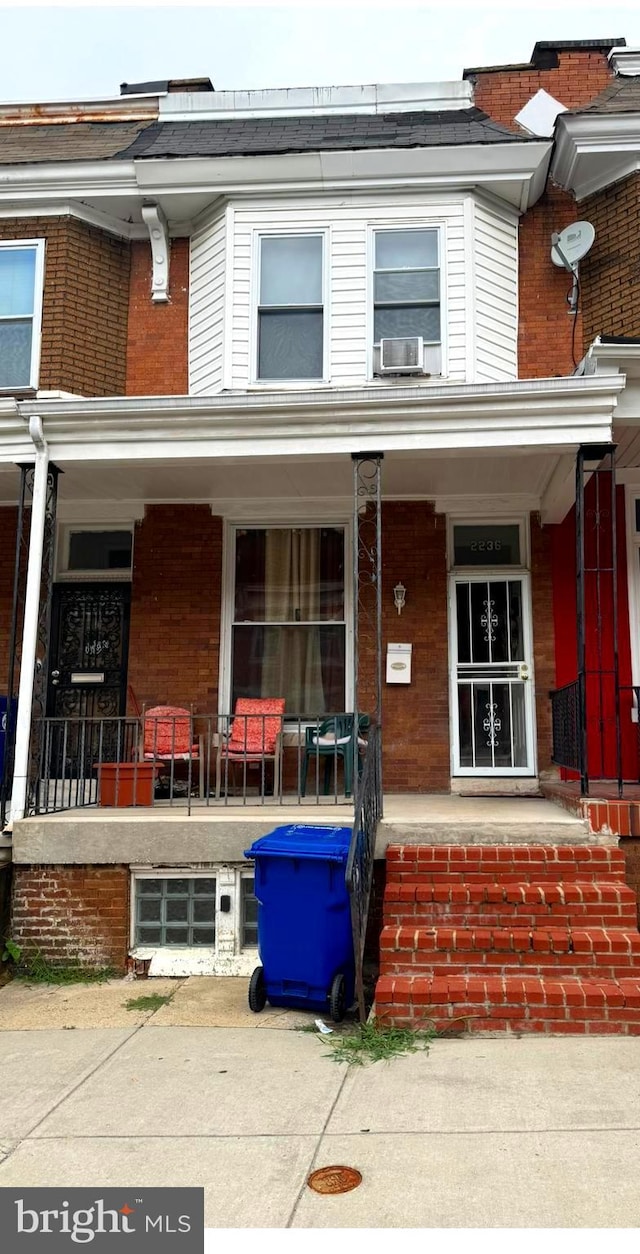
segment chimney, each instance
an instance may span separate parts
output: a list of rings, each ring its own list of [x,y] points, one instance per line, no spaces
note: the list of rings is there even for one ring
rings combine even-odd
[[[196,93],[211,92],[215,90],[208,76],[200,78],[157,80],[135,83],[120,83],[120,95],[163,95],[169,93]]]

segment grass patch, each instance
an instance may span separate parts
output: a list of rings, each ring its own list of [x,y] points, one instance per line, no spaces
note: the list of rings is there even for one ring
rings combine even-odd
[[[29,955],[21,957],[20,963],[15,967],[14,978],[29,982],[55,985],[86,984],[100,984],[117,977],[119,973],[109,967],[91,968],[73,964],[61,965],[49,963],[38,950]]]
[[[157,993],[152,993],[129,999],[124,1004],[126,1009],[130,1011],[149,1011],[154,1012],[163,1006],[169,1004],[175,994],[162,995]]]
[[[388,1061],[393,1058],[418,1052],[427,1052],[436,1034],[435,1029],[416,1030],[385,1025],[383,1021],[375,1018],[364,1024],[358,1024],[343,1032],[336,1032],[333,1037],[322,1037],[323,1043],[329,1046],[329,1051],[325,1056],[350,1066],[361,1066],[380,1061]]]

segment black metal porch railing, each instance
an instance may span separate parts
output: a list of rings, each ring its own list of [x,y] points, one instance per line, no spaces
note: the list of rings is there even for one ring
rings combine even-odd
[[[354,822],[346,871],[346,880],[350,903],[355,963],[355,985],[360,1019],[364,1024],[366,1017],[363,968],[369,906],[373,876],[377,826],[382,814],[381,763],[381,738],[379,724],[371,723],[361,771],[358,778],[354,810]]]
[[[554,764],[579,774],[584,795],[589,795],[591,780],[617,784],[619,797],[623,796],[625,785],[640,783],[640,686],[621,685],[615,694],[611,692],[609,704],[592,702],[596,712],[591,744],[580,691],[580,679],[550,692],[552,715],[552,760]],[[636,722],[636,735],[632,738],[625,733],[621,737],[621,752],[616,752],[615,738],[617,721],[623,729]]]
[[[143,712],[141,718],[44,718],[34,729],[34,742],[38,748],[35,776],[30,782],[29,808],[32,813],[45,814],[90,806],[178,806],[189,815],[195,807],[352,805],[353,788],[365,755],[368,720],[359,719],[357,733],[353,713],[314,717],[287,714],[283,721],[272,714],[201,715],[187,710],[152,716]]]
[[[581,715],[580,682],[576,680],[550,692],[552,719],[552,760],[554,764],[583,774],[582,750],[583,736]]]

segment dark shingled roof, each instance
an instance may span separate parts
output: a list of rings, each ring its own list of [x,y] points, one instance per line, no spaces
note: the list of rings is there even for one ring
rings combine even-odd
[[[481,110],[471,107],[465,110],[408,112],[383,115],[351,115],[283,118],[227,119],[207,121],[157,122],[72,123],[0,126],[0,164],[84,161],[88,160],[242,156],[378,148],[404,148],[526,142],[528,137],[517,135],[489,119]]]
[[[0,126],[0,165],[32,163],[103,160],[113,157],[132,144],[149,123],[144,121],[120,122],[111,123],[91,122]]]
[[[480,109],[470,108],[463,110],[406,112],[381,115],[351,115],[283,118],[231,119],[225,120],[153,123],[143,131],[129,149],[119,155],[125,158],[213,157],[379,148],[403,148],[522,142],[522,137],[493,122]]]
[[[575,114],[595,113],[604,114],[629,113],[640,113],[640,76],[629,77],[625,76],[618,76],[609,83],[587,106],[570,111]]]

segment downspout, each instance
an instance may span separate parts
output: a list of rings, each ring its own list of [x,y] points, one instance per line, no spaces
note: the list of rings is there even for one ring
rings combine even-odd
[[[23,818],[26,806],[34,681],[37,656],[38,625],[40,606],[42,568],[49,460],[49,450],[44,437],[42,419],[36,415],[29,417],[28,431],[35,447],[35,462],[23,628],[14,758],[14,770],[10,817],[6,830],[11,831],[15,822]]]

